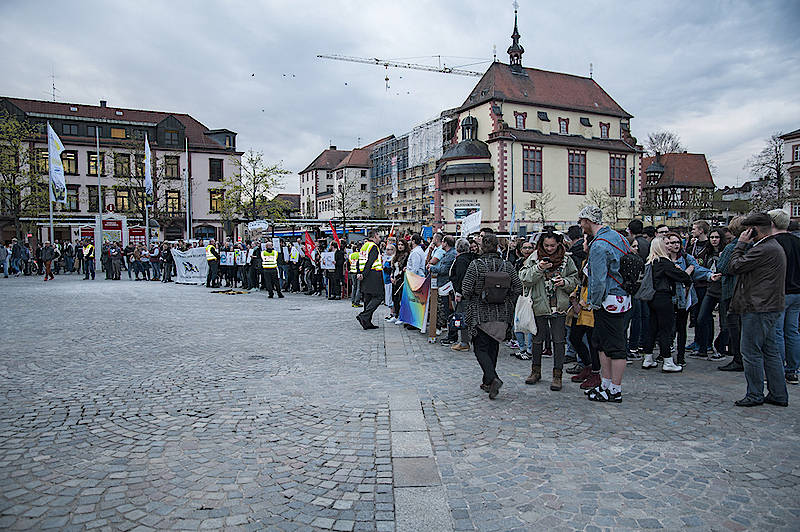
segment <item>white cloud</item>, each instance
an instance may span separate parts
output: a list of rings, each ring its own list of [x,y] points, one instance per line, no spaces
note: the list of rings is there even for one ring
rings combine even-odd
[[[443,110],[460,105],[478,79],[398,69],[388,70],[390,90],[385,90],[385,71],[379,67],[316,59],[317,53],[389,58],[435,64],[434,54],[443,54],[449,67],[470,64],[472,57],[491,58],[492,45],[497,45],[498,59],[506,61],[513,21],[510,2],[448,1],[367,2],[266,1],[256,2],[75,2],[67,13],[42,0],[0,4],[1,95],[48,99],[53,69],[60,100],[91,104],[106,98],[111,105],[189,113],[209,127],[226,127],[238,132],[239,148],[263,150],[268,160],[282,160],[293,173],[304,167],[330,142],[345,150],[392,133],[402,133]],[[719,166],[720,184],[734,184],[745,162],[774,131],[800,128],[800,71],[796,68],[798,10],[792,1],[722,3],[686,1],[657,4],[611,4],[603,2],[522,1],[519,21],[525,65],[584,75],[594,62],[595,78],[634,117],[633,132],[641,140],[652,130],[667,128],[678,132],[690,151],[704,153]],[[290,176],[285,190],[296,191],[299,183]],[[464,67],[483,71],[487,64]]]

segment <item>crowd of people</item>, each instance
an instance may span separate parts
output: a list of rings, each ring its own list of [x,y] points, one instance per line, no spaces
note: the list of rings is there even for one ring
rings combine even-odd
[[[361,262],[356,270],[362,287],[369,285],[370,305],[356,317],[364,329],[373,329],[372,317],[379,297],[391,310],[386,322],[414,329],[400,318],[400,305],[405,271],[435,277],[438,290],[436,329],[440,344],[458,352],[473,349],[484,374],[481,386],[494,399],[503,383],[495,371],[500,343],[505,342],[514,357],[531,362],[531,372],[524,382],[533,386],[542,379],[542,357],[553,357],[553,369],[550,390],[561,391],[565,372],[579,385],[590,401],[622,402],[622,377],[626,366],[639,362],[644,369],[661,367],[663,373],[680,374],[690,358],[700,361],[727,361],[717,367],[719,371],[744,372],[748,394],[735,405],[788,404],[787,384],[797,384],[800,359],[800,234],[785,211],[777,210],[733,218],[728,226],[712,226],[701,220],[686,228],[644,226],[642,221],[634,218],[622,232],[603,224],[601,209],[587,206],[579,215],[579,222],[563,234],[548,226],[541,233],[525,238],[499,238],[488,227],[465,239],[437,232],[429,245],[417,234],[402,234],[385,242],[374,232],[360,250]],[[536,333],[514,330],[518,297],[530,298]],[[694,341],[687,343],[689,328],[694,329]],[[765,375],[769,393],[762,393]]]
[[[363,307],[357,317],[363,329],[375,329],[371,316],[382,303],[391,309],[386,324],[415,328],[401,319],[400,310],[406,271],[436,280],[436,334],[439,344],[455,351],[473,350],[483,371],[482,389],[495,399],[503,383],[495,371],[500,343],[505,342],[514,357],[532,363],[526,384],[534,385],[542,379],[542,358],[554,359],[550,390],[561,391],[565,372],[593,401],[621,402],[624,367],[639,362],[641,367],[678,375],[690,359],[722,362],[720,371],[744,372],[748,393],[737,405],[788,404],[786,384],[797,384],[800,361],[800,232],[783,209],[737,217],[726,226],[711,226],[701,219],[689,227],[647,226],[635,218],[623,232],[603,224],[603,211],[593,206],[580,211],[578,223],[563,233],[551,227],[525,238],[499,238],[489,227],[464,239],[439,232],[428,242],[417,233],[401,233],[384,239],[374,230],[363,243],[320,239],[309,248],[299,238],[292,242],[280,240],[276,249],[272,240],[188,242],[141,244],[104,243],[100,252],[102,268],[107,280],[119,280],[125,270],[129,279],[170,282],[176,273],[172,249],[183,251],[204,245],[208,269],[206,286],[266,291],[270,298],[293,292],[335,300],[349,298],[353,307]],[[42,275],[47,282],[60,273],[84,272],[84,279],[95,279],[95,248],[90,240],[32,245],[12,240],[0,248],[4,275]],[[520,295],[530,301],[535,333],[514,328]],[[239,252],[237,262],[221,264],[222,252]],[[688,329],[694,329],[694,340],[688,344]],[[765,377],[769,394],[762,392]]]

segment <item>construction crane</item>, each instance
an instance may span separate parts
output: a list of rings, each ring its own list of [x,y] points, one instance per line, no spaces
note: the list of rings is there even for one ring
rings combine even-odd
[[[375,58],[367,58],[347,56],[332,54],[318,54],[318,58],[375,65],[384,67],[387,71],[385,79],[387,90],[389,81],[388,72],[388,67],[411,69],[467,76],[482,77],[483,73],[444,66],[434,66],[412,63],[400,62]],[[438,56],[440,61],[442,56]]]

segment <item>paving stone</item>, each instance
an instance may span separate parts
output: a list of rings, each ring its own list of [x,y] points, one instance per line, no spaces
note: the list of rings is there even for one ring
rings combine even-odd
[[[414,432],[392,432],[392,457],[428,457],[433,455],[430,439],[427,432],[423,431],[418,431]]]
[[[424,417],[421,409],[412,409],[410,410],[393,410],[391,416],[391,431],[423,431],[427,430]]]
[[[408,488],[396,488],[394,492],[395,498],[396,528],[397,532],[440,532],[454,529],[447,506],[445,493],[442,487],[410,487]]]
[[[437,464],[433,458],[393,458],[394,484],[395,487],[414,487],[433,486],[440,485],[441,481],[438,470]]]

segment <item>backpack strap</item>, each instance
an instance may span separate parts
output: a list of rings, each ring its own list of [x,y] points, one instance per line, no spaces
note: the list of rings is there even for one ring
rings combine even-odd
[[[604,241],[619,251],[624,255],[632,251],[628,245],[629,252],[624,251],[606,239],[602,238],[598,238],[600,239],[595,239],[595,241]],[[617,279],[612,275],[608,273],[609,277],[610,277],[621,286],[622,286],[623,283]]]

